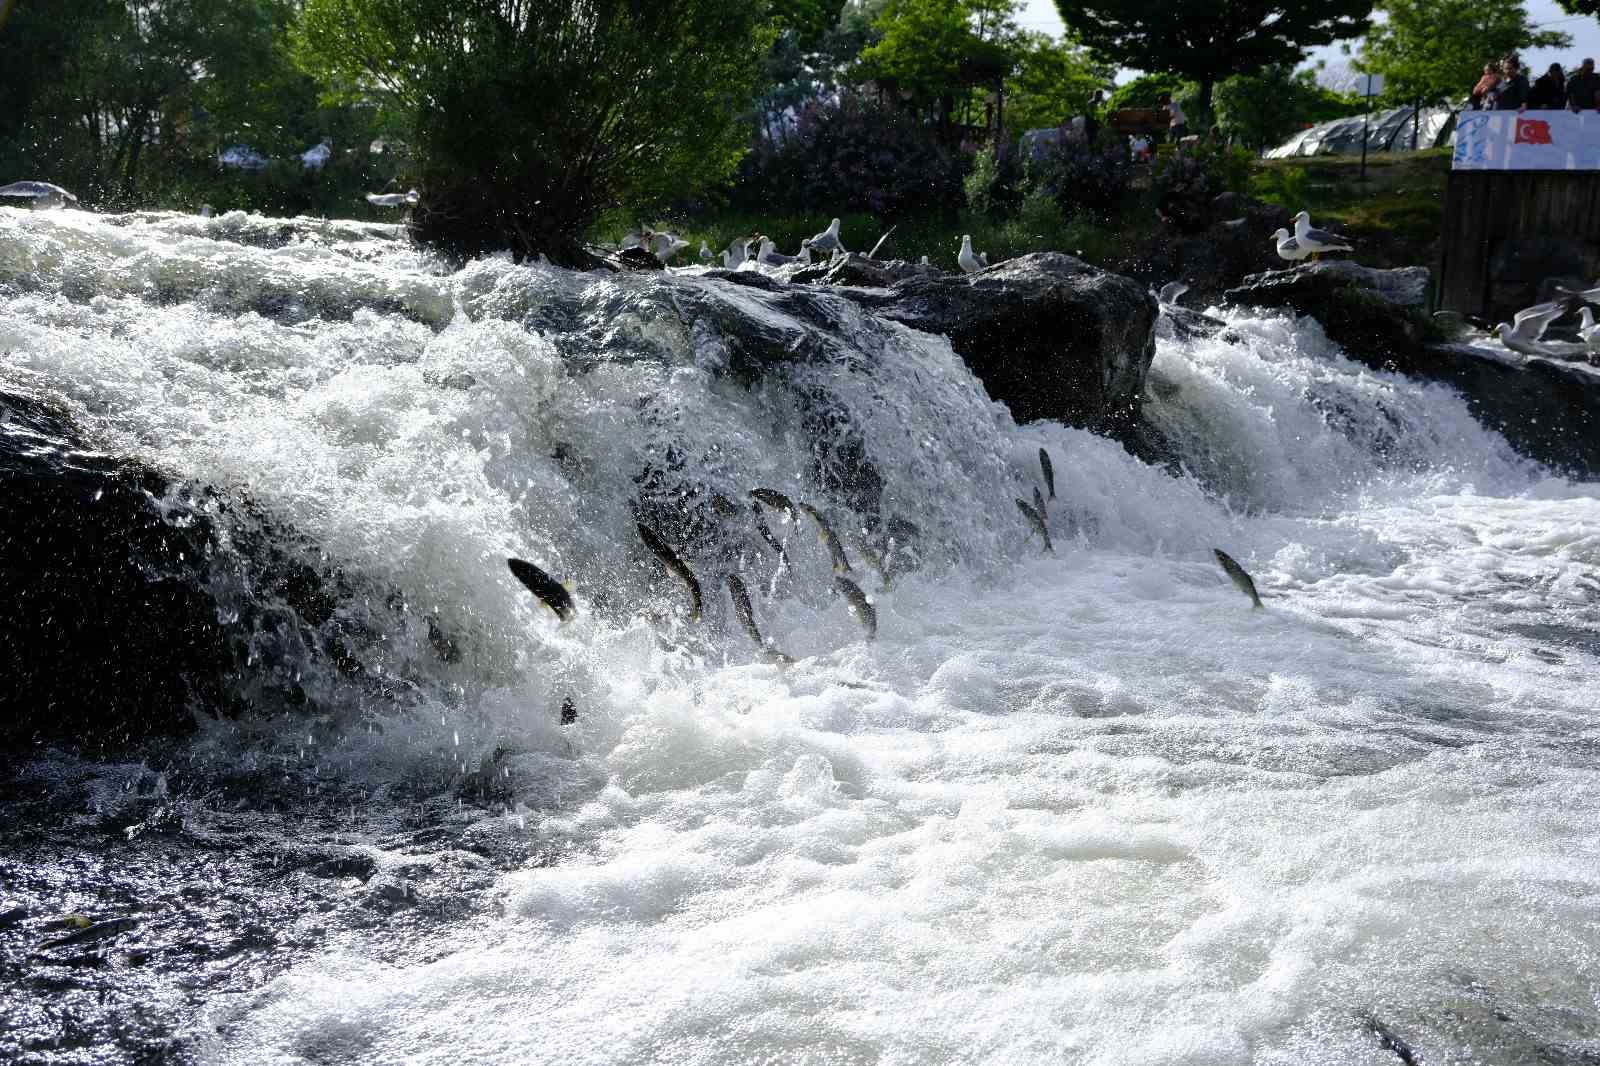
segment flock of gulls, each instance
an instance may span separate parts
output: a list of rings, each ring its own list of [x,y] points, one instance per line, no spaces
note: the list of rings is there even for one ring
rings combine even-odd
[[[856,572],[840,539],[825,515],[816,507],[769,488],[759,487],[750,490],[750,515],[763,540],[777,553],[780,567],[790,568],[787,550],[765,521],[763,508],[775,512],[798,529],[802,513],[816,525],[818,537],[829,553],[835,592],[841,596],[871,642],[877,635],[878,621],[874,603],[855,580]],[[513,576],[564,624],[576,618],[579,611],[570,589],[536,564],[517,558],[508,558],[507,565]],[[641,541],[665,569],[682,584],[689,598],[687,620],[696,623],[702,619],[704,599],[700,582],[675,548],[651,526],[639,521],[636,525]],[[1019,497],[1014,500],[1030,531],[1039,535],[1045,555],[1055,555],[1049,531],[1047,501],[1056,499],[1053,462],[1047,449],[1041,447],[1037,455],[1047,495],[1035,484],[1030,502]],[[785,667],[796,662],[761,635],[748,589],[739,573],[729,572],[724,579],[736,616],[745,632],[769,663]],[[1225,551],[1213,549],[1217,561],[1234,586],[1258,609],[1264,607],[1251,575]],[[860,538],[858,548],[881,580],[880,592],[889,589],[892,569],[888,557]],[[714,495],[711,502],[717,513],[730,518],[746,513],[742,507],[722,495]],[[570,719],[564,704],[563,724],[576,719],[575,711]]]
[[[825,230],[801,241],[798,251],[793,256],[779,252],[774,241],[759,233],[734,239],[722,252],[714,251],[702,241],[698,254],[700,261],[709,266],[720,265],[728,270],[770,268],[774,269],[799,264],[810,264],[849,254],[841,238],[841,219],[833,218]],[[671,265],[689,243],[673,233],[641,227],[629,232],[620,243],[619,251],[647,251],[664,266]],[[955,261],[963,272],[972,273],[990,266],[987,254],[974,252],[970,235],[964,235]],[[864,256],[872,261],[895,229],[891,226]],[[929,258],[923,255],[919,265],[930,266]]]

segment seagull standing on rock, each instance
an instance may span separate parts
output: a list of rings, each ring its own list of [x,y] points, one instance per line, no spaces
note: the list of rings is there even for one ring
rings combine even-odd
[[[810,238],[810,246],[813,251],[827,253],[830,257],[834,254],[848,254],[840,238],[840,231],[841,219],[833,218],[826,230]]]
[[[743,238],[736,238],[722,254],[722,261],[724,269],[736,270],[748,260],[748,240]]]
[[[957,259],[958,264],[965,273],[971,273],[986,268],[988,264],[986,255],[981,256],[974,253],[971,243],[971,235],[963,235],[962,244]]]
[[[688,247],[689,242],[680,238],[669,232],[655,233],[650,250],[653,255],[665,265],[675,258],[679,252]]]
[[[776,244],[769,239],[763,237],[757,257],[758,264],[770,267],[779,267],[796,263],[803,263],[807,264],[811,263],[810,250],[811,244],[810,239],[803,241],[800,253],[795,256],[788,256],[776,251]]]
[[[33,209],[46,209],[78,206],[78,199],[74,194],[59,186],[44,182],[23,180],[0,187],[0,196],[29,199]]]
[[[1315,255],[1330,251],[1354,251],[1353,247],[1342,239],[1324,230],[1312,228],[1309,212],[1302,211],[1295,216],[1295,238],[1299,245]]]
[[[1286,228],[1279,228],[1274,235],[1276,242],[1276,249],[1278,256],[1286,261],[1295,262],[1305,259],[1310,255],[1310,251],[1302,247],[1296,238]]]

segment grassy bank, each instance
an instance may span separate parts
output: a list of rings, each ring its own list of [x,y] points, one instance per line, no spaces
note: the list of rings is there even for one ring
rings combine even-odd
[[[1362,244],[1356,260],[1371,266],[1431,265],[1435,261],[1442,222],[1445,190],[1452,152],[1447,148],[1418,152],[1374,154],[1367,157],[1364,181],[1360,156],[1335,156],[1263,161],[1257,165],[1251,181],[1251,195],[1283,205],[1291,211],[1308,210],[1318,225],[1338,223]]]

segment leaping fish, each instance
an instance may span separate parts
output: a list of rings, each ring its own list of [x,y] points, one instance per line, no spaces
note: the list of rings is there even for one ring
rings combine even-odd
[[[769,507],[786,512],[792,522],[798,523],[798,511],[793,501],[783,493],[770,489],[760,487],[750,490],[750,497]]]
[[[1252,599],[1253,609],[1262,609],[1263,604],[1258,594],[1253,580],[1237,561],[1220,549],[1213,549],[1215,557],[1236,588]]]
[[[1025,500],[1018,497],[1015,501],[1018,508],[1026,518],[1031,528],[1036,532],[1040,534],[1043,540],[1045,554],[1054,555],[1053,548],[1044,516]]]
[[[506,563],[514,576],[523,584],[564,623],[572,620],[577,614],[576,604],[568,590],[544,571],[533,564],[517,558],[509,558]]]
[[[835,575],[847,574],[853,571],[839,539],[823,514],[813,506],[805,503],[797,505],[807,513],[818,526],[819,538],[827,547],[829,552],[833,571]]]
[[[876,638],[877,622],[875,609],[860,587],[847,577],[836,576],[834,580],[836,588],[844,598],[851,611],[866,631],[866,640],[871,641]]]
[[[1033,489],[1033,499],[1034,507],[1040,516],[1047,519],[1048,517],[1044,497],[1036,485]]]
[[[1050,499],[1052,500],[1056,498],[1053,464],[1049,454],[1042,446],[1039,450],[1039,461]]]
[[[689,567],[657,533],[642,523],[638,523],[637,528],[643,542],[668,570],[684,583],[691,599],[691,608],[690,621],[697,621],[701,618],[703,602],[700,586]]]
[[[742,580],[737,574],[729,573],[727,577],[727,584],[735,609],[735,613],[748,636],[763,652],[768,661],[781,665],[791,665],[795,660],[770,645],[762,636],[755,622],[750,598]]]

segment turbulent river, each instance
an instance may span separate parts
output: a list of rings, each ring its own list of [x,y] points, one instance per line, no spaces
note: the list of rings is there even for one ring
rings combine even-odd
[[[244,494],[362,582],[403,595],[363,665],[405,683],[383,696],[291,651],[266,627],[252,639],[314,694],[319,712],[204,720],[171,756],[198,775],[286,768],[347,798],[351,843],[388,862],[360,821],[403,795],[453,802],[465,774],[494,777],[496,798],[466,807],[476,826],[523,842],[525,854],[450,917],[410,928],[399,952],[379,924],[331,938],[250,986],[207,999],[183,1023],[184,1053],[207,1063],[1396,1063],[1597,1063],[1600,1055],[1600,492],[1521,459],[1450,391],[1349,362],[1312,322],[1228,312],[1228,337],[1159,341],[1144,414],[1177,446],[1183,477],[1139,462],[1113,441],[1049,422],[1017,426],[940,339],[877,320],[825,292],[797,303],[690,271],[606,278],[491,258],[452,272],[417,254],[393,227],[245,217],[122,216],[0,210],[0,376],[61,397],[109,447],[190,481]],[[828,513],[878,614],[873,642],[834,592],[828,553],[808,519],[763,512],[788,565],[757,534],[747,492],[775,488]],[[564,626],[509,575],[507,557],[530,559],[573,587],[580,616]],[[638,541],[640,519],[680,546],[705,591],[705,618],[689,621],[684,591]],[[1039,448],[1055,460],[1049,557],[1017,511],[1040,480]],[[736,622],[725,574],[742,575],[764,637],[798,662],[769,663]],[[1212,559],[1221,547],[1253,574],[1266,606],[1254,611]],[[751,366],[744,331],[760,330],[793,358]],[[888,551],[889,587],[861,561],[863,541]]]

